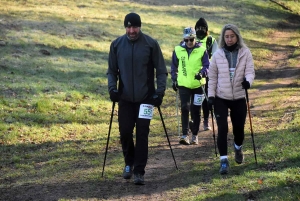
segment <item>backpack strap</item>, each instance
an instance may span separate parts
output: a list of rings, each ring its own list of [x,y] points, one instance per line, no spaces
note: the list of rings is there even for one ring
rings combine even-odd
[[[206,45],[206,49],[208,53],[209,57],[209,59],[211,59],[212,53],[212,40],[213,40],[211,35],[210,34],[207,38]]]

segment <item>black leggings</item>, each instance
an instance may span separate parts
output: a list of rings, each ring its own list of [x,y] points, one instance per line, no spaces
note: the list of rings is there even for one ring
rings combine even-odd
[[[239,146],[243,144],[244,136],[244,129],[247,112],[246,99],[241,99],[230,101],[232,100],[227,100],[216,97],[215,99],[214,112],[217,122],[218,128],[218,132],[217,143],[220,155],[221,156],[227,155],[228,151],[227,143],[228,127],[228,109],[230,109],[230,116],[232,124],[234,139],[234,143]]]
[[[179,94],[181,102],[181,113],[182,131],[183,135],[188,135],[188,131],[189,127],[188,128],[189,118],[189,112],[191,112],[191,119],[193,120],[194,124],[193,123],[193,128],[190,128],[192,132],[193,135],[197,135],[199,130],[200,121],[201,107],[193,104],[194,100],[194,95],[197,94],[203,94],[203,91],[201,87],[195,89],[191,89],[184,87],[179,86]]]

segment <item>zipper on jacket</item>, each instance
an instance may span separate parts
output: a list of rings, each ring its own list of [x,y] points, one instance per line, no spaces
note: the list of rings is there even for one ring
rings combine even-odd
[[[236,70],[234,67],[234,74],[231,81],[232,93],[233,101],[234,99],[233,87],[233,83],[235,75]],[[230,66],[232,69],[233,63],[232,52],[230,52],[230,57],[231,57],[230,62]]]
[[[238,65],[241,55],[239,54],[240,50],[239,48],[237,55],[237,58],[236,63],[234,75],[235,76],[236,69]],[[233,100],[234,100],[233,86],[232,84],[232,86]],[[231,62],[232,60],[232,54],[230,51],[231,57]],[[233,62],[232,63],[233,65]]]
[[[134,51],[134,44],[132,41],[132,91],[133,95],[132,99],[133,97],[133,102],[135,102],[135,98],[134,87],[134,58],[133,60],[134,53],[133,55]]]

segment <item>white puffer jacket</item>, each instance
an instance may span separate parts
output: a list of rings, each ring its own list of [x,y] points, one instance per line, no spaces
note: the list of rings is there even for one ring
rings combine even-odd
[[[245,47],[239,49],[237,58],[237,62],[234,74],[232,81],[230,80],[229,65],[228,61],[223,50],[224,49],[219,49],[214,53],[210,63],[208,77],[209,77],[208,88],[208,97],[217,97],[228,100],[235,100],[240,99],[245,97],[245,91],[242,87],[241,83],[242,83],[245,77],[248,82],[252,85],[255,76],[254,65],[252,55],[249,49]]]

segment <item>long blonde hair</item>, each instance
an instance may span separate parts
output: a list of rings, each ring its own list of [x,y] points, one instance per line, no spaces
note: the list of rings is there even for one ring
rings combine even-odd
[[[238,42],[238,48],[245,47],[247,47],[241,35],[237,26],[233,24],[226,24],[223,28],[221,32],[221,34],[219,40],[219,47],[222,48],[226,45],[225,44],[224,35],[226,30],[232,30],[236,35],[238,39],[237,44]]]

